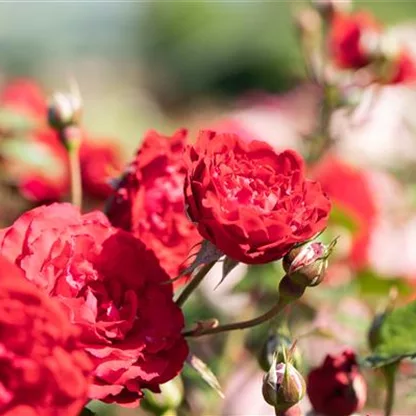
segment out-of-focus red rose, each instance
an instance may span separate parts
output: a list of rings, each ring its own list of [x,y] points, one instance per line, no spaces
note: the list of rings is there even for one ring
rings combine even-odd
[[[45,97],[40,87],[34,82],[28,79],[17,79],[7,84],[1,93],[0,98],[0,105],[11,110],[39,119],[44,119],[46,123],[47,105]]]
[[[31,80],[18,79],[6,85],[0,96],[0,106],[18,114],[31,117],[36,120],[36,124],[27,126],[25,130],[16,135],[9,125],[5,130],[1,154],[4,171],[18,187],[23,196],[29,200],[38,203],[56,201],[61,199],[67,194],[69,186],[68,157],[65,150],[55,132],[47,127],[47,100],[41,88]]]
[[[152,130],[147,133],[134,161],[128,166],[117,191],[108,209],[108,215],[113,225],[117,226],[131,232],[140,239],[150,248],[154,251],[162,266],[172,278],[176,277],[188,263],[186,261],[195,245],[200,242],[201,238],[195,227],[185,215],[185,206],[183,190],[186,172],[184,160],[184,151],[186,144],[187,131],[182,129],[174,133],[172,137],[165,137]]]
[[[70,185],[67,152],[54,131],[50,129],[42,129],[32,133],[28,143],[22,147],[21,152],[22,159],[15,162],[20,165],[20,169],[15,177],[18,181],[19,190],[24,197],[29,200],[38,203],[42,203],[59,201],[68,193]]]
[[[371,233],[375,225],[376,217],[378,213],[375,196],[371,188],[365,172],[349,164],[334,156],[330,155],[322,160],[312,171],[312,177],[321,183],[322,188],[330,198],[332,202],[346,212],[353,220],[357,228],[353,237],[353,242],[349,258],[353,267],[360,268],[367,266]]]
[[[12,263],[0,256],[0,380],[0,414],[8,416],[53,416],[57,415],[68,416],[77,416],[87,400],[91,371],[93,367],[86,353],[77,345],[80,330],[71,324],[65,312],[56,300],[51,299],[34,285],[25,279],[21,270]]]
[[[173,378],[181,369],[188,352],[187,345],[180,333],[184,324],[182,312],[172,300],[172,287],[164,283],[168,278],[151,252],[146,250],[144,244],[127,232],[112,227],[104,215],[97,211],[82,216],[71,204],[52,204],[26,212],[11,226],[0,231],[0,253],[19,266],[27,279],[33,282],[51,297],[58,299],[68,312],[70,319],[82,329],[81,341],[95,365],[95,378],[89,397],[134,406],[143,395],[142,388],[159,391],[159,385]]]
[[[401,84],[416,83],[416,62],[412,55],[405,50],[403,50],[399,55],[397,59],[392,64],[392,71],[391,78],[387,80],[387,83],[394,84]]]
[[[363,36],[381,33],[381,26],[371,14],[361,11],[353,14],[338,12],[334,14],[330,24],[329,34],[328,35],[330,56],[338,67],[348,69],[358,69],[369,64],[371,59],[370,55],[363,46]]]
[[[113,190],[109,182],[110,178],[114,177],[116,172],[119,172],[121,168],[121,156],[116,145],[108,140],[104,141],[94,139],[94,141],[86,139],[81,145],[80,154],[80,160],[83,188],[86,193],[91,196],[100,199],[105,199],[111,194]]]
[[[201,131],[196,144],[188,149],[188,169],[185,186],[185,199],[189,216],[195,222],[201,235],[229,257],[247,264],[265,263],[280,259],[296,244],[308,240],[325,228],[330,210],[330,203],[318,183],[306,180],[304,174],[304,163],[300,155],[294,151],[288,150],[278,153],[266,143],[258,141],[247,143],[234,134],[219,134],[209,131]]]
[[[356,412],[361,411],[365,404],[367,393],[367,389],[365,381],[359,371],[354,351],[347,350],[337,356],[328,355],[321,366],[311,371],[307,380],[307,391],[311,404],[316,412],[325,416],[349,416]]]

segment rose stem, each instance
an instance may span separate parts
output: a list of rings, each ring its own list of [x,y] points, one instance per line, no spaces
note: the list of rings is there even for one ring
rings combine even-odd
[[[79,151],[79,145],[77,146],[72,146],[68,148],[68,153],[70,166],[71,186],[71,198],[72,204],[76,206],[81,207],[82,201],[82,192],[81,173]]]
[[[192,293],[198,286],[203,279],[211,269],[214,265],[216,263],[215,261],[203,265],[201,268],[184,289],[176,301],[176,304],[181,307],[186,301]]]
[[[269,320],[278,314],[287,306],[287,302],[283,302],[279,299],[275,305],[271,309],[265,313],[255,318],[248,320],[229,324],[221,325],[216,327],[199,329],[194,330],[190,330],[183,332],[183,336],[197,337],[205,335],[214,334],[222,332],[231,331],[240,329],[244,329],[256,326],[265,322]]]
[[[385,377],[386,383],[386,399],[384,409],[384,416],[391,416],[392,414],[394,402],[395,392],[395,384],[397,368],[397,363],[393,363],[388,365],[383,368],[383,372]]]
[[[228,331],[239,330],[253,327],[261,324],[271,319],[281,313],[287,305],[300,298],[305,291],[306,287],[299,286],[292,282],[287,274],[282,280],[279,286],[280,295],[274,306],[269,310],[263,314],[255,318],[249,320],[207,328],[198,328],[182,332],[184,336],[195,337],[212,334],[215,334]],[[282,296],[282,289],[284,289],[284,296]]]

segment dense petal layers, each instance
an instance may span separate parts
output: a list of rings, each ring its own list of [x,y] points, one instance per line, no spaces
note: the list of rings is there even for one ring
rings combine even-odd
[[[255,140],[247,143],[234,134],[219,134],[209,131],[201,131],[195,146],[189,147],[188,158],[188,169],[185,186],[185,199],[189,216],[197,225],[199,231],[204,238],[210,241],[225,254],[234,259],[248,264],[264,263],[280,259],[296,244],[308,240],[325,228],[330,210],[330,202],[321,189],[319,184],[305,179],[303,159],[295,151],[287,150],[279,153],[266,143]]]
[[[27,278],[52,297],[57,298],[67,311],[72,322],[82,329],[81,342],[95,365],[95,378],[90,397],[110,402],[115,401],[126,404],[136,404],[143,394],[142,389],[147,388],[157,391],[160,384],[172,379],[181,369],[188,352],[187,345],[180,333],[184,324],[182,312],[172,301],[172,287],[168,284],[161,284],[169,279],[152,253],[146,249],[143,243],[128,233],[111,226],[104,214],[96,211],[82,216],[77,209],[69,204],[53,204],[26,212],[10,227],[0,231],[0,253],[19,266]]]
[[[51,299],[37,287],[25,279],[20,269],[3,257],[0,258],[0,415],[49,416],[77,416],[87,400],[92,364],[86,353],[78,344],[80,332],[69,320],[65,312],[57,300]]]
[[[130,232],[144,242],[157,256],[162,266],[172,278],[177,277],[187,264],[187,260],[194,247],[201,239],[195,227],[185,215],[185,206],[183,190],[186,172],[183,154],[186,144],[187,131],[181,128],[171,137],[162,136],[155,131],[148,131],[134,160],[129,165],[107,210],[108,216],[112,224]]]

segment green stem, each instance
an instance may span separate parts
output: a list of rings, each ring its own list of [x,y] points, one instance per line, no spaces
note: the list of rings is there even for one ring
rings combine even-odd
[[[280,298],[279,298],[275,305],[269,310],[265,313],[255,318],[248,320],[229,324],[221,325],[216,327],[210,328],[199,328],[192,330],[185,331],[183,334],[185,336],[194,337],[198,337],[211,334],[215,334],[223,332],[236,330],[240,330],[256,326],[265,322],[271,319],[277,315],[282,312],[289,302]]]
[[[71,188],[71,198],[72,204],[76,206],[81,208],[82,202],[82,185],[81,172],[79,152],[79,145],[74,146],[70,146],[68,149],[69,162],[70,166]]]
[[[386,399],[384,409],[384,416],[391,416],[393,410],[395,395],[395,385],[397,369],[398,365],[396,362],[392,364],[388,365],[383,368],[383,372],[385,377],[386,385]]]
[[[289,275],[285,275],[280,281],[278,293],[278,299],[274,306],[267,312],[253,319],[242,321],[235,323],[227,324],[214,327],[203,328],[199,327],[192,330],[183,331],[183,336],[197,337],[210,334],[215,334],[228,331],[239,330],[253,327],[261,324],[273,318],[283,311],[287,305],[288,305],[299,299],[305,291],[307,286],[305,286],[294,281],[292,279]]]
[[[217,262],[212,262],[204,265],[192,279],[189,283],[184,289],[178,298],[176,302],[177,305],[181,307],[186,301],[192,293],[199,285],[203,279],[211,269],[214,265]]]

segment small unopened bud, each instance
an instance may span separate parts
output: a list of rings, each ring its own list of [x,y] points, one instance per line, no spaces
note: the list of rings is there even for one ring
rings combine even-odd
[[[265,401],[269,404],[274,407],[276,411],[282,412],[297,404],[304,396],[306,388],[305,382],[302,376],[291,363],[277,363],[275,360],[269,371],[263,378],[263,396]]]
[[[283,259],[283,265],[284,269],[290,278],[295,282],[306,287],[309,286],[316,286],[322,281],[327,267],[327,259],[331,251],[332,251],[333,243],[327,246],[320,242],[311,242],[295,248],[290,251]]]
[[[76,92],[66,94],[58,92],[53,95],[50,101],[48,112],[48,122],[51,127],[57,130],[61,130],[66,127],[79,125],[82,108],[82,101],[80,95]]]

